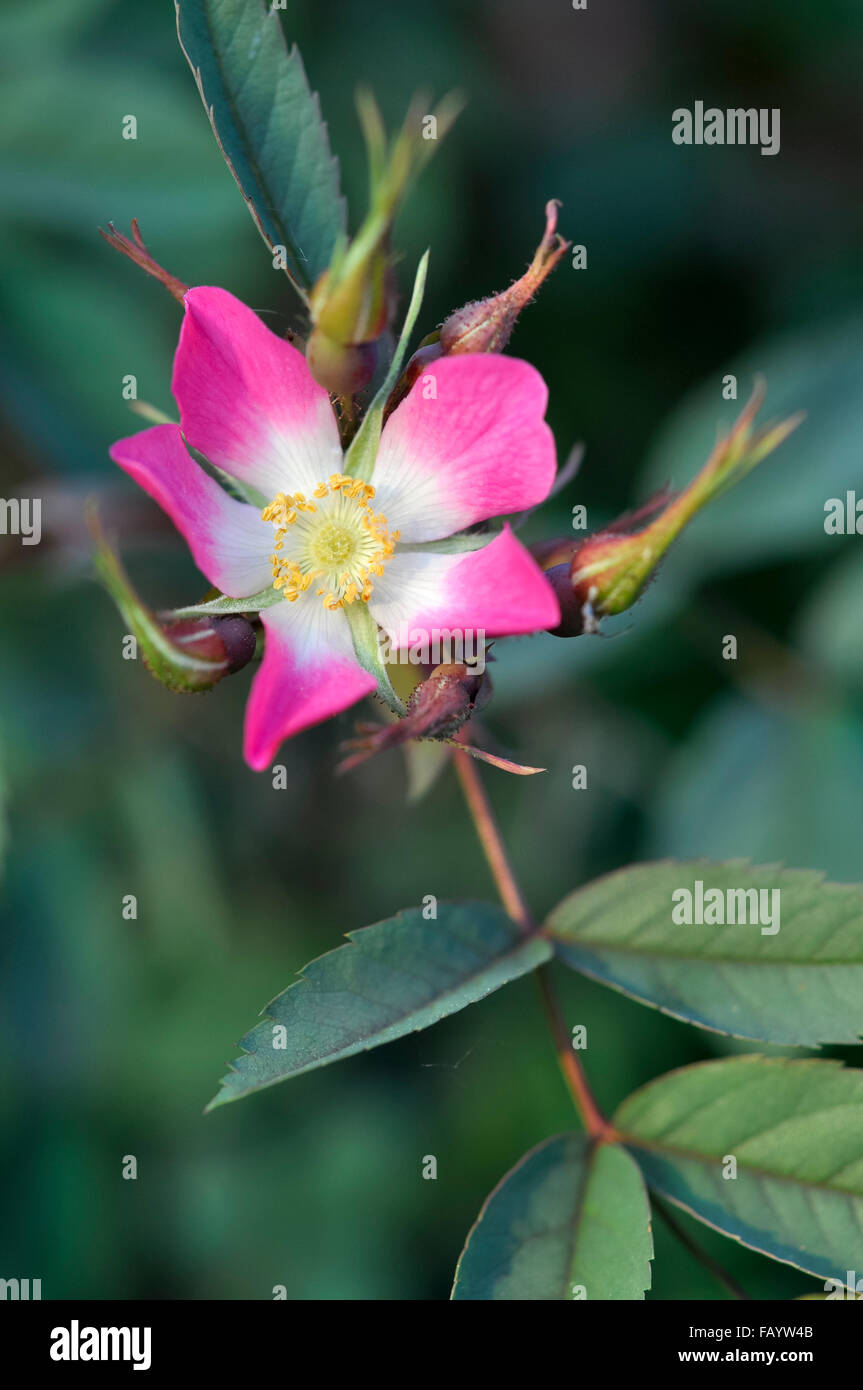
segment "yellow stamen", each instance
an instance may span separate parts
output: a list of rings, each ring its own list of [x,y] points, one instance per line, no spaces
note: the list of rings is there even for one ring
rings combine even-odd
[[[370,504],[376,493],[373,485],[345,474],[333,473],[327,482],[319,482],[312,492],[313,502],[300,492],[278,494],[261,512],[262,519],[274,524],[275,538],[271,560],[274,587],[293,603],[318,579],[322,582],[316,593],[328,611],[336,611],[359,600],[367,603],[373,590],[372,576],[380,578],[401,534],[397,531],[390,533],[385,515],[373,511]]]

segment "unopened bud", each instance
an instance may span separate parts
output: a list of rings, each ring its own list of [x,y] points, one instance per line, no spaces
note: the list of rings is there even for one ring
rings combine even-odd
[[[204,617],[196,619],[162,620],[161,630],[166,640],[178,653],[208,664],[212,668],[198,674],[200,678],[188,684],[183,681],[183,672],[170,672],[173,682],[163,681],[174,689],[208,689],[224,676],[239,671],[251,661],[255,654],[257,643],[256,633],[250,622],[239,614],[228,617]],[[153,670],[152,656],[148,654],[149,644],[144,644],[145,663]],[[161,668],[153,671],[162,680]],[[177,682],[177,673],[181,679]]]
[[[338,342],[316,327],[309,337],[306,349],[306,356],[310,371],[315,380],[331,394],[342,396],[357,394],[368,384],[374,374],[377,352],[375,343],[349,344]]]
[[[399,378],[386,404],[386,416],[390,414],[405,397],[431,364],[442,356],[442,351],[437,334],[433,334],[431,341],[424,341],[409,360]]]
[[[484,708],[492,694],[491,678],[487,670],[478,671],[466,662],[440,664],[416,685],[408,702],[406,715],[385,727],[366,729],[362,737],[348,742],[344,748],[355,750],[340,764],[339,771],[347,771],[379,752],[415,739],[430,739],[448,742],[467,722],[476,710]]]
[[[352,242],[337,244],[330,266],[320,277],[310,293],[309,306],[314,328],[307,347],[307,358],[312,376],[332,394],[353,395],[370,382],[377,362],[373,346],[389,328],[394,306],[395,280],[392,265],[391,240],[393,223],[410,183],[436,146],[421,137],[423,103],[414,102],[397,137],[388,145],[378,108],[369,93],[360,93],[358,104],[369,156],[371,190],[369,211]],[[457,105],[449,98],[434,113],[440,135],[444,134],[457,114]]]
[[[477,352],[500,352],[506,346],[521,310],[528,304],[549,274],[571,245],[556,232],[558,203],[552,199],[546,206],[546,225],[545,232],[528,270],[508,289],[487,299],[470,303],[450,315],[441,328],[440,335],[441,350],[447,355]]]
[[[595,631],[597,619],[621,613],[631,607],[643,592],[668,548],[701,508],[741,479],[780,444],[802,420],[802,414],[760,431],[754,430],[754,418],[764,399],[764,385],[758,381],[749,402],[728,435],[719,441],[703,469],[686,489],[667,502],[648,525],[625,532],[618,523],[585,539],[576,546],[569,564],[570,583],[583,621],[583,631]],[[641,515],[656,511],[655,500],[642,509]]]

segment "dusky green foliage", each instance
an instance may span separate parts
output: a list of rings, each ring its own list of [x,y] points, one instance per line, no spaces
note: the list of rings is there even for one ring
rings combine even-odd
[[[819,874],[730,864],[666,863],[624,869],[570,895],[540,927],[522,935],[502,914],[483,904],[443,904],[439,923],[426,923],[417,909],[352,936],[353,943],[306,967],[304,979],[268,1006],[267,1019],[242,1041],[244,1050],[213,1105],[429,1025],[546,961],[552,950],[567,964],[691,1022],[772,1042],[816,1045],[826,1038],[856,1042],[862,1028],[858,970],[863,947],[863,889],[826,884]],[[496,1299],[640,1299],[649,1284],[650,1214],[629,1150],[649,1187],[730,1237],[813,1274],[840,1281],[856,1266],[863,1236],[863,1072],[843,1071],[834,1061],[795,1061],[754,1056],[684,1068],[652,1083],[620,1106],[614,1118],[615,1142],[565,1135],[529,1153],[502,1181],[481,1212],[461,1259],[452,1297]],[[778,932],[767,935],[735,905],[736,922],[717,925],[672,920],[673,895],[681,889],[694,894],[696,881],[705,895],[748,888],[769,909],[779,901]],[[279,1023],[287,1029],[287,1041],[273,1039]]]
[[[826,887],[817,874],[758,870],[740,863],[721,866],[668,864],[625,871],[570,896],[544,929],[521,930],[501,912],[479,904],[444,904],[439,922],[414,909],[350,936],[350,943],[315,961],[268,1007],[266,1020],[242,1040],[243,1051],[211,1107],[431,1025],[546,962],[554,948],[566,963],[687,1020],[735,1035],[798,1045],[857,1041],[863,1024],[863,890]],[[656,1084],[619,1111],[618,1127],[648,1182],[676,1203],[757,1249],[824,1277],[842,1278],[863,1250],[863,1073],[839,1076],[832,1063],[771,1063],[755,1058],[673,1074]],[[650,1216],[640,1176],[626,1151],[595,1137],[566,1136],[532,1153],[508,1175],[484,1208],[462,1258],[453,1296],[494,1299],[640,1299],[650,1282]],[[281,241],[319,199],[319,167],[332,176],[330,153],[296,53],[285,58],[276,15],[263,18],[241,0],[178,0],[179,33],[208,108],[219,142],[270,247],[275,242],[266,217],[277,200],[280,216],[274,232]],[[346,457],[346,471],[370,477],[387,395],[393,387],[421,306],[427,258],[423,259],[394,361]],[[676,919],[671,910],[677,888],[693,891],[696,881],[724,902],[718,925]],[[341,205],[332,189],[306,244],[324,240],[329,254],[339,233]],[[724,916],[726,894],[743,892],[734,920]],[[314,139],[307,152],[298,136],[311,117]],[[731,1178],[721,1167],[731,1152],[742,1170]],[[294,281],[303,284],[294,237]],[[714,1129],[700,1113],[717,1111]]]
[[[525,1156],[488,1198],[467,1241],[457,1269],[453,1293],[454,1300],[568,1300],[589,1290],[592,1299],[641,1300],[650,1284],[650,1263],[653,1254],[647,1194],[638,1168],[626,1151],[616,1145],[596,1144],[578,1133],[550,1138]]]
[[[730,1236],[817,1275],[844,1282],[848,1271],[857,1267],[863,1236],[863,1072],[842,1069],[836,1062],[751,1056],[687,1067],[651,1083],[624,1102],[615,1115],[615,1123],[638,1160],[649,1185]]]
[[[823,1043],[856,1043],[863,1032],[863,888],[824,883],[822,874],[805,871],[750,867],[746,864],[668,863],[635,866],[577,890],[553,911],[548,923],[561,959],[573,967],[680,1018],[738,1037],[814,1048]],[[672,918],[673,894],[683,889],[694,896],[699,882],[702,894],[738,892],[743,886],[750,893],[765,894],[768,912],[775,893],[782,919],[774,925],[679,924]]]
[[[3,572],[0,761],[12,803],[6,888],[13,948],[3,1128],[9,1170],[8,1259],[44,1271],[53,1296],[268,1296],[268,1283],[287,1281],[292,1297],[441,1296],[466,1227],[503,1168],[517,1165],[486,1208],[459,1267],[494,1297],[479,1243],[488,1229],[512,1267],[497,1275],[507,1296],[554,1271],[525,1268],[512,1212],[521,1201],[538,1223],[554,1224],[555,1176],[569,1167],[591,1201],[611,1172],[625,1230],[584,1221],[584,1260],[605,1239],[609,1297],[635,1296],[650,1249],[633,1159],[655,1190],[754,1248],[820,1275],[858,1265],[858,1075],[829,1061],[724,1058],[739,1044],[705,1028],[689,1028],[657,1010],[759,1036],[800,1027],[800,1040],[840,1041],[825,1029],[838,972],[859,968],[854,889],[819,887],[813,877],[809,910],[766,942],[811,954],[787,963],[787,992],[805,1006],[777,1010],[770,945],[720,928],[737,951],[705,994],[711,927],[686,929],[693,959],[683,963],[658,938],[648,961],[624,948],[637,925],[628,908],[608,928],[574,917],[559,954],[569,1016],[585,1021],[592,1081],[630,1152],[536,1137],[569,1128],[566,1103],[525,981],[417,1036],[203,1121],[196,1112],[224,1052],[214,1019],[239,1033],[274,978],[283,979],[348,925],[389,914],[421,892],[476,893],[476,860],[452,793],[444,784],[412,815],[423,818],[420,846],[389,767],[371,767],[337,794],[320,774],[332,734],[309,736],[286,752],[290,790],[280,794],[242,768],[236,748],[243,684],[226,684],[198,714],[194,732],[118,660],[116,622],[74,581],[83,546],[39,577]],[[561,14],[528,41],[499,6],[476,36],[460,5],[433,11],[337,2],[325,35],[297,4],[290,31],[325,97],[350,192],[362,203],[362,156],[352,128],[350,71],[372,82],[393,122],[417,85],[471,92],[463,137],[432,165],[400,229],[408,266],[434,245],[429,322],[484,290],[500,289],[522,267],[550,189],[573,219],[565,229],[589,247],[591,274],[559,279],[519,327],[512,350],[539,366],[552,389],[550,416],[563,450],[576,437],[588,439],[578,490],[593,518],[607,519],[659,481],[686,481],[714,441],[717,377],[767,376],[771,414],[806,408],[809,420],[776,459],[699,521],[698,546],[683,544],[631,619],[629,638],[556,644],[551,638],[500,649],[492,723],[549,775],[494,789],[523,879],[536,907],[561,921],[574,886],[626,859],[751,856],[760,861],[812,864],[836,881],[859,876],[859,786],[863,777],[859,614],[863,573],[849,543],[824,539],[820,508],[859,480],[860,244],[840,217],[827,226],[821,210],[854,176],[853,150],[818,171],[785,149],[781,161],[761,160],[756,188],[749,163],[727,150],[720,168],[673,149],[666,133],[670,55],[645,54],[637,33],[608,31],[608,61],[647,65],[641,114],[631,121],[625,82],[599,93],[568,41]],[[176,312],[154,287],[110,260],[93,227],[135,216],[165,265],[197,282],[225,284],[287,325],[291,296],[280,299],[263,252],[195,102],[163,4],[69,0],[4,14],[4,408],[14,442],[6,495],[26,472],[114,486],[105,447],[134,426],[120,399],[117,376],[127,357],[144,394],[165,407]],[[831,122],[836,85],[855,93],[859,15],[825,13],[815,2],[759,14],[740,1],[698,21],[675,57],[707,87],[741,42],[771,58],[779,90]],[[800,1292],[804,1281],[786,1266],[689,1226],[761,1296]],[[714,1296],[713,1283],[659,1229],[650,1297]],[[187,593],[191,567],[155,539],[135,559],[144,592]],[[717,638],[742,631],[739,669],[750,677],[733,692]],[[854,1035],[853,999],[839,975],[834,1021],[844,1042]],[[597,771],[588,797],[572,792],[569,765],[583,761]],[[137,1152],[147,1181],[118,1183],[119,1154]],[[798,682],[762,629],[809,660]],[[142,904],[140,921],[120,924],[117,902],[133,888]],[[418,1184],[422,1153],[442,1151],[437,1183]],[[135,145],[118,138],[119,112],[136,111]],[[807,196],[785,208],[789,162]],[[825,919],[831,895],[848,893],[846,919]],[[610,879],[575,890],[597,909]],[[725,1153],[738,1156],[738,1179],[717,1177]],[[512,711],[530,701],[529,740]],[[817,1234],[802,1219],[817,1188]],[[641,1010],[599,977],[659,1008]],[[568,525],[569,492],[557,502],[559,528]],[[745,202],[747,237],[729,210]]]
[[[550,959],[550,944],[536,936],[525,938],[501,909],[484,903],[434,904],[406,910],[389,920],[350,934],[350,942],[306,966],[301,979],[268,1005],[266,1021],[241,1041],[246,1054],[239,1059],[213,1104],[219,1104],[428,1026],[478,1000]]]
[[[298,49],[287,49],[279,11],[258,0],[175,0],[179,40],[191,67],[220,148],[270,249],[282,248],[289,277],[303,297],[327,267],[339,236],[344,234],[346,215],[339,185],[338,167],[332,156],[317,97],[310,91]]]

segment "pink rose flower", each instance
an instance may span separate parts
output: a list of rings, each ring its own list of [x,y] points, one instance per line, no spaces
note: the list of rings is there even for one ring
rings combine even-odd
[[[555,445],[543,417],[548,393],[540,374],[523,361],[491,353],[436,360],[386,421],[370,483],[346,476],[337,423],[327,392],[313,380],[304,357],[233,296],[217,288],[199,287],[188,291],[172,384],[182,423],[155,426],[114,444],[110,455],[171,517],[208,582],[237,600],[274,587],[282,597],[259,612],[267,634],[264,659],[252,685],[245,722],[245,758],[256,771],[269,767],[282,740],[343,710],[374,690],[377,682],[356,657],[346,610],[363,603],[396,651],[409,631],[482,631],[490,638],[554,627],[560,621],[557,600],[534,560],[506,527],[480,549],[445,554],[431,545],[479,522],[525,510],[545,500],[555,475]],[[232,497],[189,456],[182,436],[211,463],[270,503],[262,509]]]

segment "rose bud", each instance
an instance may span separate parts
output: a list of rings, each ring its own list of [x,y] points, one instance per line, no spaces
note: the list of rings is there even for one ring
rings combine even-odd
[[[598,619],[628,610],[639,598],[668,548],[701,508],[748,473],[796,428],[803,416],[797,415],[778,424],[755,432],[754,419],[765,395],[762,382],[757,383],[749,402],[727,436],[719,440],[705,466],[687,488],[667,502],[648,525],[624,532],[618,523],[585,539],[576,547],[569,564],[570,580],[578,608],[584,617],[583,631],[595,631]],[[628,519],[629,524],[654,509],[659,497]]]
[[[477,709],[484,708],[491,696],[491,679],[485,668],[481,673],[466,663],[447,663],[435,667],[426,678],[417,684],[408,702],[407,711],[403,717],[386,726],[365,728],[361,738],[349,741],[344,747],[356,750],[339,765],[339,772],[348,771],[377,753],[412,740],[430,739],[448,741],[463,727]]]
[[[371,94],[362,92],[357,102],[369,156],[371,190],[369,211],[353,241],[338,243],[330,265],[311,290],[309,306],[313,327],[306,349],[308,364],[314,378],[332,394],[343,397],[355,395],[371,381],[376,365],[375,343],[389,328],[394,306],[395,286],[391,247],[392,226],[410,183],[434,151],[436,142],[423,139],[421,102],[415,100],[397,137],[388,146],[379,111]],[[458,111],[458,105],[451,98],[444,101],[434,114],[439,137],[447,132]]]
[[[440,346],[445,355],[478,352],[500,352],[506,346],[521,310],[530,302],[543,282],[572,244],[556,233],[558,203],[553,199],[546,204],[546,225],[545,232],[528,270],[508,289],[487,299],[470,303],[450,315],[440,330]]]

